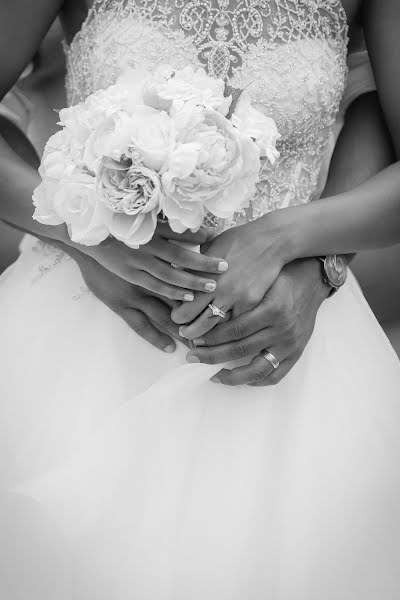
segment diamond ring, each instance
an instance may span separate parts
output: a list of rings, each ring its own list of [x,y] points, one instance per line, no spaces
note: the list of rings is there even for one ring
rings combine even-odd
[[[212,312],[213,316],[216,316],[222,318],[226,318],[227,314],[221,309],[216,306],[216,305],[212,303],[211,302],[208,306]]]
[[[262,358],[264,358],[273,368],[275,371],[280,365],[280,363],[276,358],[270,351],[266,350],[265,353],[261,353]]]

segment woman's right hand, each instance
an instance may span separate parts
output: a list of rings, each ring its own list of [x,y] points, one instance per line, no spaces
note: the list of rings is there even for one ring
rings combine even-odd
[[[220,274],[228,269],[228,264],[224,259],[211,257],[192,251],[172,242],[175,241],[195,245],[200,245],[206,242],[210,233],[203,229],[196,233],[188,231],[182,234],[178,234],[172,231],[168,224],[160,223],[157,228],[154,238],[148,243],[137,249],[132,249],[112,238],[106,240],[98,246],[75,246],[82,252],[94,259],[101,265],[119,277],[130,283],[169,299],[183,301],[192,301],[194,297],[193,291],[199,291],[213,293],[217,285],[216,277],[205,277],[203,273],[212,274]],[[196,272],[202,272],[197,276]]]
[[[90,257],[75,250],[71,252],[68,248],[64,248],[78,265],[84,280],[90,291],[104,304],[126,322],[129,327],[145,340],[157,348],[168,353],[174,353],[176,346],[176,339],[185,342],[179,335],[178,326],[171,320],[171,308],[167,300],[158,298],[145,290],[122,279],[100,265]]]

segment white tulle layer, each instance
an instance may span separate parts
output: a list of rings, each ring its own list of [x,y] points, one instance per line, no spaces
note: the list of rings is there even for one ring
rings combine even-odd
[[[314,335],[300,362],[279,386],[264,388],[230,388],[208,382],[216,367],[186,364],[183,347],[174,355],[163,354],[143,341],[96,299],[85,294],[79,301],[73,299],[83,283],[75,263],[65,260],[37,280],[38,255],[27,250],[0,281],[1,380],[0,433],[0,599],[11,600],[398,600],[400,593],[400,366],[352,276],[343,290],[321,307]]]

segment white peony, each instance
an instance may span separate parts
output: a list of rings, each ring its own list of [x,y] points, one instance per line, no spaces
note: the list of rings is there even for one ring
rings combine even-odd
[[[233,124],[237,127],[242,134],[248,138],[253,140],[259,149],[261,157],[267,157],[270,161],[272,165],[279,156],[279,152],[276,148],[276,142],[281,137],[278,131],[275,121],[271,118],[265,115],[260,111],[252,106],[251,99],[245,90],[241,95],[231,119]]]
[[[231,99],[224,96],[225,84],[221,79],[216,79],[208,76],[204,69],[200,68],[196,70],[189,66],[177,71],[167,65],[162,65],[156,71],[153,77],[149,78],[144,85],[143,94],[144,102],[148,105],[160,110],[170,111],[173,106],[181,107],[183,103],[190,102],[198,104],[215,110],[226,116],[229,110]]]
[[[255,192],[255,185],[258,180],[260,165],[259,150],[251,140],[245,137],[226,119],[218,112],[187,104],[177,119],[178,146],[171,154],[167,165],[162,174],[162,181],[165,195],[163,210],[173,230],[181,232],[188,228],[194,231],[200,227],[208,211],[221,218],[230,218],[234,213],[247,207]]]
[[[104,157],[110,157],[117,161],[124,157],[131,158],[135,160],[139,159],[145,166],[156,171],[160,171],[166,160],[169,152],[175,143],[175,126],[173,120],[165,113],[146,106],[139,106],[130,114],[123,112],[118,112],[104,120],[90,135],[86,143],[84,151],[84,162],[91,171],[96,173]]]
[[[127,245],[136,248],[152,239],[157,223],[157,216],[162,212],[176,232],[199,229],[208,213],[225,220],[248,206],[255,193],[259,174],[261,157],[268,157],[272,163],[279,154],[276,149],[276,140],[280,137],[274,121],[253,107],[246,91],[240,96],[231,121],[227,119],[233,98],[224,96],[225,86],[223,81],[209,77],[203,69],[186,68],[176,71],[167,66],[161,66],[154,75],[143,69],[128,69],[118,80],[116,84],[92,94],[81,104],[60,111],[60,123],[63,129],[50,138],[46,146],[39,171],[43,181],[34,192],[35,219],[43,223],[54,225],[66,223],[72,241],[88,245],[98,244],[110,234]]]

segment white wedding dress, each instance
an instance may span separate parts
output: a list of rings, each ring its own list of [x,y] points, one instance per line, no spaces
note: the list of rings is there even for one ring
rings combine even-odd
[[[277,387],[226,387],[208,381],[221,367],[185,363],[185,347],[170,356],[148,345],[85,289],[78,267],[62,253],[26,237],[19,260],[0,278],[0,600],[397,600],[400,596],[400,365],[352,275],[343,289],[321,307],[312,339],[298,364]],[[253,100],[273,115],[283,136],[277,167],[263,166],[257,194],[250,210],[236,221],[255,218],[269,210],[312,200],[318,196],[338,129],[335,124],[345,85],[347,30],[345,14],[339,0],[217,1],[151,0],[103,1],[98,0],[68,51],[68,92],[71,103],[113,82],[126,63],[155,67],[159,63],[205,65],[211,74],[229,77],[235,86],[248,86]]]

